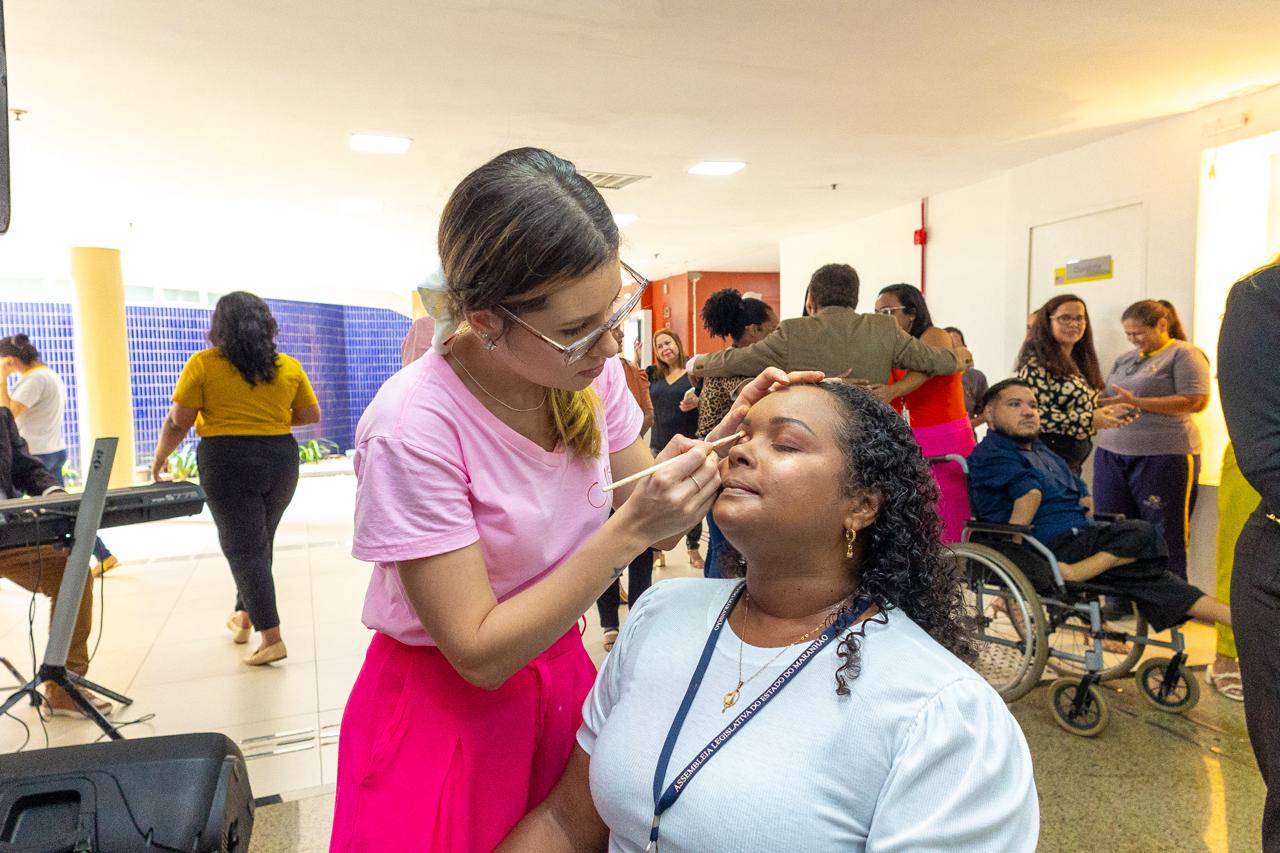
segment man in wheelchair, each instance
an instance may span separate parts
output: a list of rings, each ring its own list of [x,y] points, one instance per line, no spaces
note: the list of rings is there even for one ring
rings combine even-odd
[[[1072,473],[1066,462],[1040,441],[1040,418],[1034,389],[1020,379],[1007,379],[992,386],[983,399],[982,408],[989,430],[968,459],[972,507],[977,520],[1025,527],[1056,556],[1063,579],[1069,584],[1096,583],[1131,599],[1155,631],[1165,630],[1192,618],[1230,625],[1230,608],[1167,570],[1167,547],[1156,529],[1146,521],[1122,518],[1107,522],[1093,519],[1091,499],[1083,481]],[[1033,585],[1041,592],[1051,592],[1055,585],[1050,566],[1040,554],[1009,540],[982,541],[1013,558]]]

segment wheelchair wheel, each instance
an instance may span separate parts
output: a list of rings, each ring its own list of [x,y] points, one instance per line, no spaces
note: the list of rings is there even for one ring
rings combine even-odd
[[[1082,677],[1088,671],[1083,663],[1056,657],[1053,652],[1062,652],[1082,656],[1093,647],[1088,615],[1074,610],[1055,612],[1050,622],[1061,620],[1055,628],[1051,624],[1048,636],[1050,650],[1048,666],[1060,675]],[[1125,641],[1105,640],[1103,648],[1103,668],[1097,673],[1102,681],[1126,676],[1142,657],[1144,645],[1132,638],[1147,638],[1148,624],[1136,607],[1130,602],[1131,613],[1121,620],[1104,620],[1104,629],[1121,632],[1131,638]]]
[[[1039,683],[1049,650],[1045,632],[1045,617],[1040,598],[1022,572],[1000,553],[986,546],[973,543],[959,543],[952,548],[963,578],[966,617],[974,633],[979,656],[972,666],[1008,703],[1024,695]]]
[[[1179,667],[1176,679],[1165,685],[1166,673],[1171,662],[1168,658],[1146,660],[1136,669],[1135,678],[1139,693],[1155,708],[1170,713],[1185,713],[1198,703],[1200,696],[1200,682],[1185,665]]]
[[[1109,721],[1109,709],[1097,685],[1089,685],[1087,697],[1081,710],[1077,713],[1074,708],[1075,701],[1082,684],[1080,680],[1073,678],[1063,678],[1054,682],[1050,687],[1051,707],[1055,721],[1066,731],[1084,737],[1095,737],[1105,729]]]

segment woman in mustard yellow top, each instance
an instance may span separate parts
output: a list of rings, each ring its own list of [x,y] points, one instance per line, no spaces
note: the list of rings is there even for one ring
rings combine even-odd
[[[276,351],[277,324],[264,300],[245,292],[233,292],[218,299],[207,338],[214,347],[195,353],[183,368],[173,395],[173,405],[161,429],[151,473],[156,480],[166,471],[169,455],[180,445],[194,424],[201,439],[197,452],[200,480],[237,588],[235,610],[227,623],[236,643],[247,643],[253,627],[261,633],[261,647],[243,660],[253,666],[283,660],[288,654],[281,635],[272,571],[273,545],[275,531],[295,491],[298,478],[298,447],[290,428],[319,422],[320,406],[300,362]]]

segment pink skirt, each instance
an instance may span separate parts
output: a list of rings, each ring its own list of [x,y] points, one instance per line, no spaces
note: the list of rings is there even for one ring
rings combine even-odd
[[[576,627],[493,692],[466,683],[436,647],[409,646],[376,632],[344,711],[339,742],[338,776],[331,851],[490,851],[549,793],[561,776],[574,747],[583,704],[596,673]]]
[[[959,465],[949,462],[932,466],[933,475],[940,491],[938,510],[943,526],[943,542],[948,544],[960,541],[964,524],[970,517],[970,507],[965,476]],[[967,458],[977,444],[967,417],[939,425],[913,428],[913,433],[925,457],[957,454]]]

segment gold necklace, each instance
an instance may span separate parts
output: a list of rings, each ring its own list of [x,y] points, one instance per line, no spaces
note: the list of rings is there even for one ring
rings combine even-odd
[[[749,607],[750,597],[748,591],[744,595],[744,614],[738,661],[738,682],[736,687],[724,695],[722,713],[737,703],[742,688],[776,661],[784,653],[793,646],[805,642],[815,633],[825,628],[830,624],[844,604],[843,600],[827,615],[822,622],[793,642],[781,648],[776,655],[747,678],[743,679],[743,650],[745,646],[745,636],[747,623],[749,615]]]
[[[458,354],[453,352],[454,361],[461,367],[463,371],[482,392],[501,405],[514,412],[521,413],[526,413],[535,411],[541,408],[546,403],[548,392],[545,388],[542,399],[536,406],[529,408],[518,408],[510,405],[486,389],[468,370]]]

